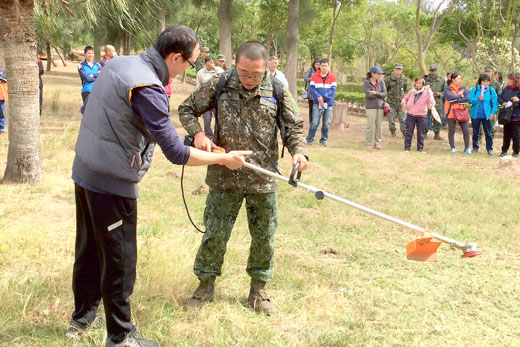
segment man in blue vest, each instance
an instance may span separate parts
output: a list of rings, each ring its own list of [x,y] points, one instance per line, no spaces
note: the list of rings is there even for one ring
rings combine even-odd
[[[160,146],[165,156],[174,164],[194,166],[222,163],[231,170],[241,167],[249,151],[234,151],[224,154],[206,152],[183,145],[169,118],[169,100],[163,86],[167,85],[169,79],[179,75],[192,65],[199,54],[199,40],[194,31],[186,26],[175,25],[168,28],[160,34],[155,44],[139,56],[124,56],[105,66],[98,78],[86,104],[76,144],[72,175],[75,185],[76,215],[76,235],[75,258],[73,273],[73,288],[75,308],[66,336],[78,340],[96,320],[96,312],[102,298],[105,310],[107,333],[106,347],[158,347],[159,343],[140,338],[135,336],[136,328],[131,324],[130,299],[135,282],[137,250],[136,237],[138,183],[150,167],[155,143]]]

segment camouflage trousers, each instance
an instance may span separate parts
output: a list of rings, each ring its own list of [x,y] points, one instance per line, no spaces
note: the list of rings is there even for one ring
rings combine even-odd
[[[406,132],[406,116],[407,118],[406,112],[402,110],[401,106],[393,105],[397,107],[395,109],[392,105],[390,111],[388,120],[389,122],[389,130],[392,131],[396,131],[396,127],[395,120],[396,116],[398,117],[400,126],[400,130],[404,135]]]
[[[246,269],[251,278],[267,282],[273,278],[274,236],[278,222],[276,193],[243,194],[218,190],[210,187],[204,214],[204,222],[206,230],[196,256],[194,267],[194,273],[202,282],[212,276],[220,276],[224,258],[232,229],[244,199],[246,203],[247,216],[251,238],[250,252]]]

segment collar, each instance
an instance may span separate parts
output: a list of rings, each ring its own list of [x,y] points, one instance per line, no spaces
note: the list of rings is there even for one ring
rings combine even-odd
[[[140,58],[153,67],[159,79],[164,86],[168,85],[169,77],[168,69],[164,60],[156,49],[153,46],[148,49],[144,51],[140,54]]]

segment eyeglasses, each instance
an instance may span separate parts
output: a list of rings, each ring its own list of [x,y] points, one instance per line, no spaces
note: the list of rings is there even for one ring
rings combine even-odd
[[[196,68],[195,64],[193,63],[183,55],[180,56],[182,56],[184,60],[188,62],[191,68]]]
[[[263,78],[263,76],[256,77],[254,76],[250,76],[242,75],[238,74],[238,77],[243,79],[256,80],[262,80]]]

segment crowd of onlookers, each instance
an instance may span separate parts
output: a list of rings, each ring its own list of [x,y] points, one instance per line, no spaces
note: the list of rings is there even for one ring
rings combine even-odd
[[[503,140],[500,156],[505,157],[513,141],[513,158],[519,157],[520,145],[520,73],[509,73],[504,84],[502,71],[494,72],[492,67],[486,67],[474,86],[468,89],[463,83],[461,73],[447,71],[446,78],[440,77],[436,63],[430,65],[429,74],[415,79],[412,88],[408,91],[408,80],[403,74],[403,64],[396,63],[392,74],[384,79],[385,73],[379,66],[373,66],[369,71],[363,85],[366,98],[365,106],[367,121],[365,143],[367,149],[382,149],[382,123],[385,115],[388,115],[389,129],[392,137],[396,136],[396,119],[399,119],[399,128],[403,136],[405,152],[410,151],[415,130],[417,139],[417,150],[424,153],[424,140],[430,130],[434,132],[433,140],[443,140],[440,134],[442,129],[448,128],[448,140],[451,153],[457,153],[455,141],[456,124],[461,127],[464,143],[464,153],[469,155],[479,152],[481,138],[485,137],[486,151],[488,155],[494,155],[493,143],[497,121],[503,126]],[[337,84],[335,75],[330,72],[328,59],[315,59],[304,75],[305,85],[301,96],[309,102],[309,130],[306,140],[308,145],[312,145],[321,118],[322,120],[320,144],[326,146]],[[473,132],[470,137],[470,125]]]
[[[430,74],[422,78],[415,79],[413,88],[405,95],[406,87],[398,83],[402,75],[402,65],[396,63],[393,75],[383,79],[384,72],[377,66],[371,68],[364,83],[364,89],[366,96],[366,113],[367,117],[366,148],[381,149],[381,124],[386,107],[391,115],[400,114],[401,127],[404,137],[404,150],[409,152],[415,128],[417,128],[417,150],[424,153],[424,138],[429,130],[435,131],[435,140],[441,140],[440,129],[447,123],[449,144],[451,153],[457,152],[454,136],[457,123],[462,130],[464,142],[464,153],[469,155],[480,151],[479,142],[484,133],[487,155],[494,155],[493,142],[497,120],[505,127],[500,157],[506,156],[512,139],[513,145],[513,157],[517,159],[520,149],[520,73],[508,73],[507,84],[503,86],[502,73],[498,72],[494,74],[492,67],[487,67],[479,77],[476,85],[469,90],[464,84],[459,72],[448,73],[445,80],[438,76],[436,65],[430,65]],[[395,124],[392,130],[392,117],[390,117],[391,136],[395,136]],[[470,146],[470,124],[472,129]]]
[[[457,153],[454,134],[458,123],[463,135],[464,153],[469,155],[479,152],[481,138],[485,139],[486,152],[489,156],[494,154],[493,139],[498,118],[503,126],[503,142],[500,156],[506,156],[513,141],[513,157],[518,157],[520,150],[520,73],[509,73],[505,81],[501,72],[487,66],[474,87],[467,89],[459,72],[447,72],[445,79],[438,74],[437,64],[430,65],[429,75],[415,79],[412,87],[408,91],[408,80],[403,73],[403,66],[396,62],[393,73],[388,76],[377,65],[371,68],[363,85],[366,101],[365,105],[367,120],[365,143],[367,149],[382,149],[382,121],[387,114],[391,137],[396,137],[397,121],[404,140],[404,151],[410,151],[415,132],[418,152],[424,152],[424,140],[430,130],[434,132],[433,140],[444,140],[440,135],[441,129],[448,128],[448,140],[451,153]],[[308,101],[309,113],[309,127],[306,139],[307,145],[312,145],[317,131],[321,129],[320,145],[327,145],[337,83],[336,76],[331,72],[328,59],[315,58],[304,76],[305,85],[301,96]],[[85,60],[79,64],[78,69],[82,84],[83,111],[93,86],[104,65],[118,55],[113,45],[105,45],[105,53],[99,62],[94,62],[94,49],[91,45],[84,48]],[[209,48],[202,46],[200,55],[192,67],[196,69],[196,83],[198,87],[227,69],[224,55],[218,54],[216,59],[210,56]],[[5,122],[5,102],[8,98],[6,73],[0,67],[0,133],[4,132]],[[278,58],[273,56],[268,59],[268,74],[288,88],[288,82],[283,72],[278,69]],[[211,121],[213,117],[213,111],[208,111],[203,115],[205,135],[212,140]],[[43,102],[42,92],[43,86],[41,76],[44,72],[42,62],[38,59],[40,79],[40,116]],[[164,90],[171,96],[171,78]]]

